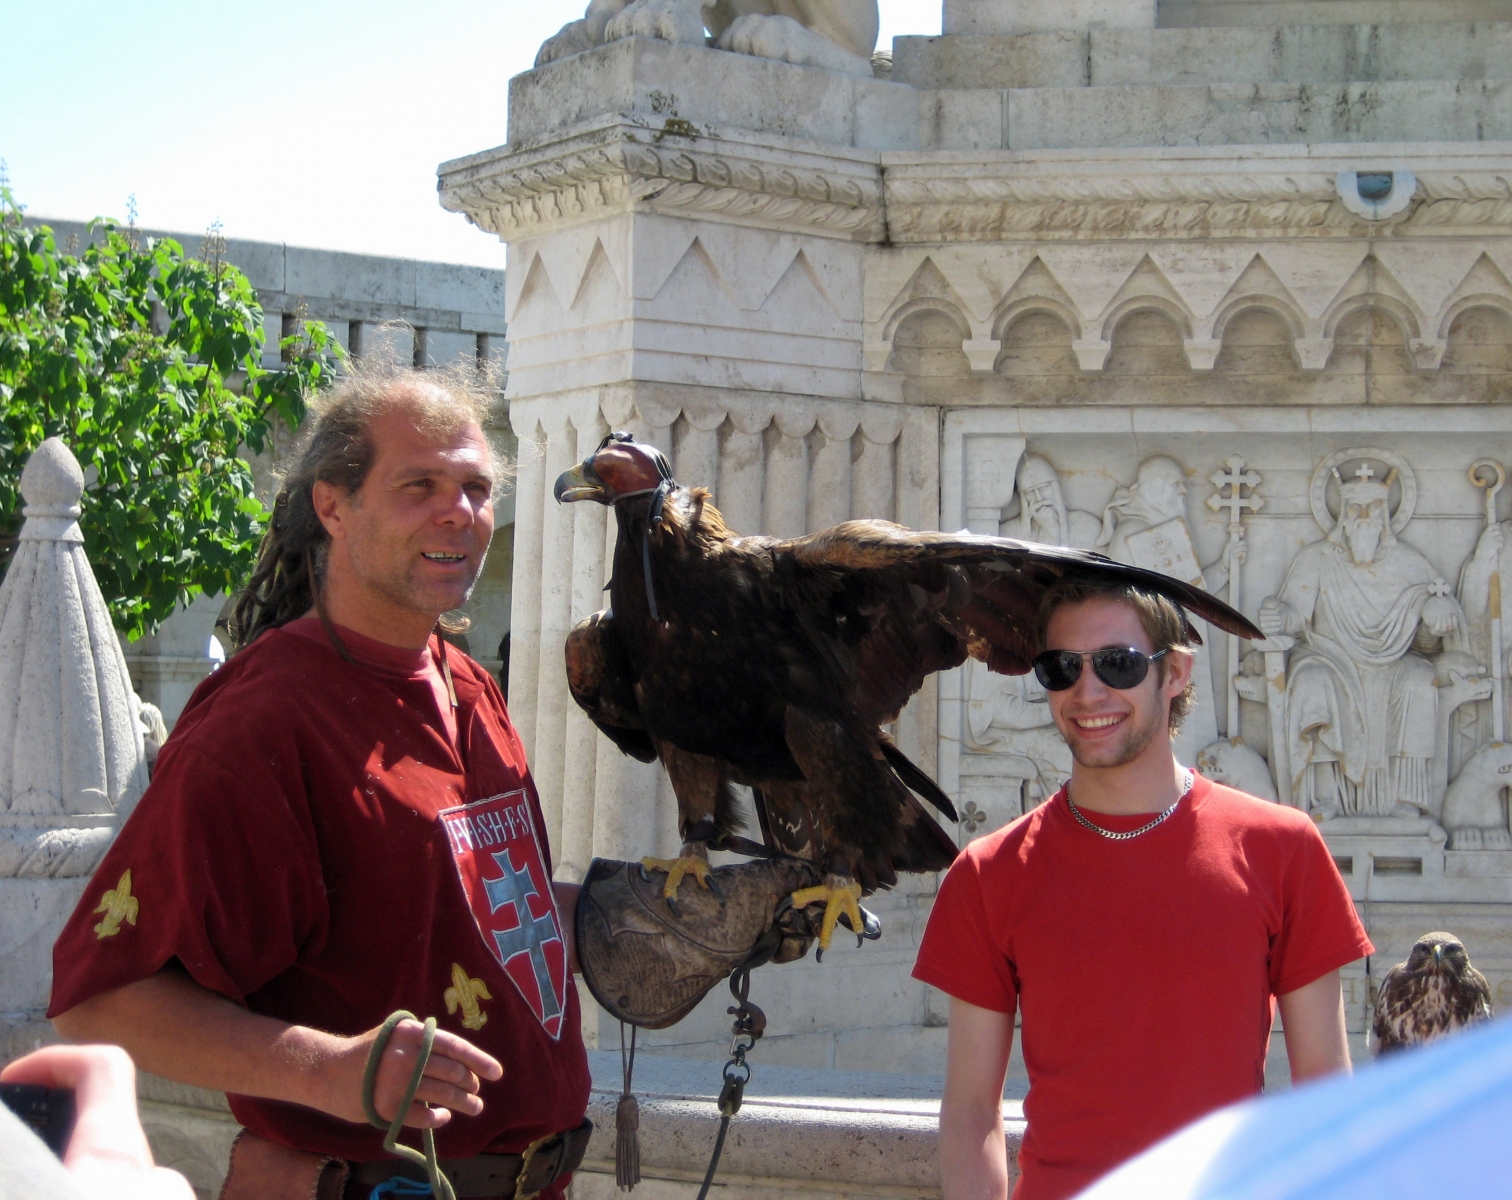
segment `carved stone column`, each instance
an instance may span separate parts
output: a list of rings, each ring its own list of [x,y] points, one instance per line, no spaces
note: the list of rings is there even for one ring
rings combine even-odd
[[[0,591],[0,962],[0,1061],[17,1056],[48,1037],[42,1022],[52,979],[52,944],[78,900],[94,868],[147,783],[142,734],[126,664],[86,555],[78,522],[84,478],[76,459],[60,439],[50,438],[34,452],[21,477],[25,522]]]

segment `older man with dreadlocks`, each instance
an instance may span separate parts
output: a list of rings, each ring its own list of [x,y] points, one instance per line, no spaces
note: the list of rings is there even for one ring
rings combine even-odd
[[[51,1015],[66,1038],[122,1044],[148,1072],[225,1092],[242,1126],[224,1197],[269,1200],[420,1194],[426,1173],[385,1153],[373,1116],[392,1122],[404,1101],[427,1033],[417,1021],[385,1022],[398,1009],[440,1022],[404,1124],[434,1133],[436,1150],[458,1197],[559,1196],[586,1145],[588,1080],[569,941],[576,890],[551,883],[550,847],[524,754],[493,678],[438,636],[441,617],[467,601],[492,537],[495,466],[482,427],[486,398],[466,380],[415,371],[356,371],[319,406],[279,494],[253,579],[234,609],[238,652],[198,688],[159,758],[153,782],[114,844],[57,944]]]

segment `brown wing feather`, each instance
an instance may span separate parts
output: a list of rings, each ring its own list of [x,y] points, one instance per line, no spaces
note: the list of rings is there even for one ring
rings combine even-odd
[[[565,652],[569,689],[575,700],[602,732],[625,753],[647,764],[657,759],[657,753],[640,717],[623,654],[615,633],[612,614],[602,610],[576,625],[567,638]]]
[[[931,673],[959,665],[969,654],[1000,674],[1021,674],[1029,670],[1034,652],[1034,617],[1045,589],[1065,576],[1104,576],[1133,583],[1164,595],[1186,610],[1237,636],[1258,640],[1264,634],[1246,618],[1205,591],[1159,573],[1115,562],[1097,553],[984,535],[917,532],[888,521],[849,521],[817,534],[772,545],[768,552],[791,563],[792,577],[832,593],[849,587],[863,594],[871,629],[855,648],[857,689],[852,701],[865,719],[889,722]]]

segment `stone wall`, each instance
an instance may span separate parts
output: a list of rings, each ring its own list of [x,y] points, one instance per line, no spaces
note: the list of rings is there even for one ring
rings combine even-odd
[[[1374,981],[1434,922],[1462,930],[1494,986],[1512,991],[1512,870],[1501,761],[1507,663],[1493,663],[1489,574],[1512,569],[1497,557],[1512,495],[1486,492],[1512,457],[1512,195],[1506,177],[1512,116],[1502,44],[1512,12],[1492,1],[1422,9],[1388,3],[1150,3],[1098,0],[1053,13],[1011,0],[949,0],[942,37],[897,39],[891,80],[858,78],[690,45],[632,37],[545,65],[512,81],[509,144],[441,167],[443,203],[508,242],[514,429],[545,451],[522,479],[516,583],[517,712],[559,835],[564,872],[581,872],[590,853],[638,854],[672,845],[674,805],[663,777],[616,754],[569,704],[556,656],[571,623],[599,606],[608,526],[603,512],[557,511],[545,484],[618,423],[662,446],[681,482],[705,484],[741,532],[798,534],[852,514],[1084,544],[1202,581],[1278,631],[1262,644],[1211,637],[1199,675],[1203,693],[1177,751],[1212,774],[1310,810],[1321,823],[1381,950],[1346,982],[1357,1043]],[[938,1068],[940,1002],[906,977],[933,883],[921,879],[883,902],[885,941],[828,963],[765,973],[792,1048],[839,1066],[850,1044],[907,1069]],[[1052,792],[1069,765],[1032,685],[968,670],[947,675],[905,717],[903,735],[964,808],[961,841],[995,828]],[[684,1052],[716,1054],[721,1021],[710,1005],[674,1031]],[[869,1015],[853,1016],[843,998],[864,993]]]

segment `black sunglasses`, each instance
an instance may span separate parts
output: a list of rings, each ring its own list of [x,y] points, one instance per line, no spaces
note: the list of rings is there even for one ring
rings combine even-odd
[[[1116,690],[1126,690],[1138,686],[1147,676],[1150,663],[1167,654],[1168,648],[1149,656],[1134,648],[1109,647],[1090,652],[1079,652],[1067,650],[1046,650],[1033,659],[1034,671],[1041,684],[1049,691],[1059,691],[1071,688],[1081,675],[1083,660],[1090,659],[1095,674],[1103,683]]]

